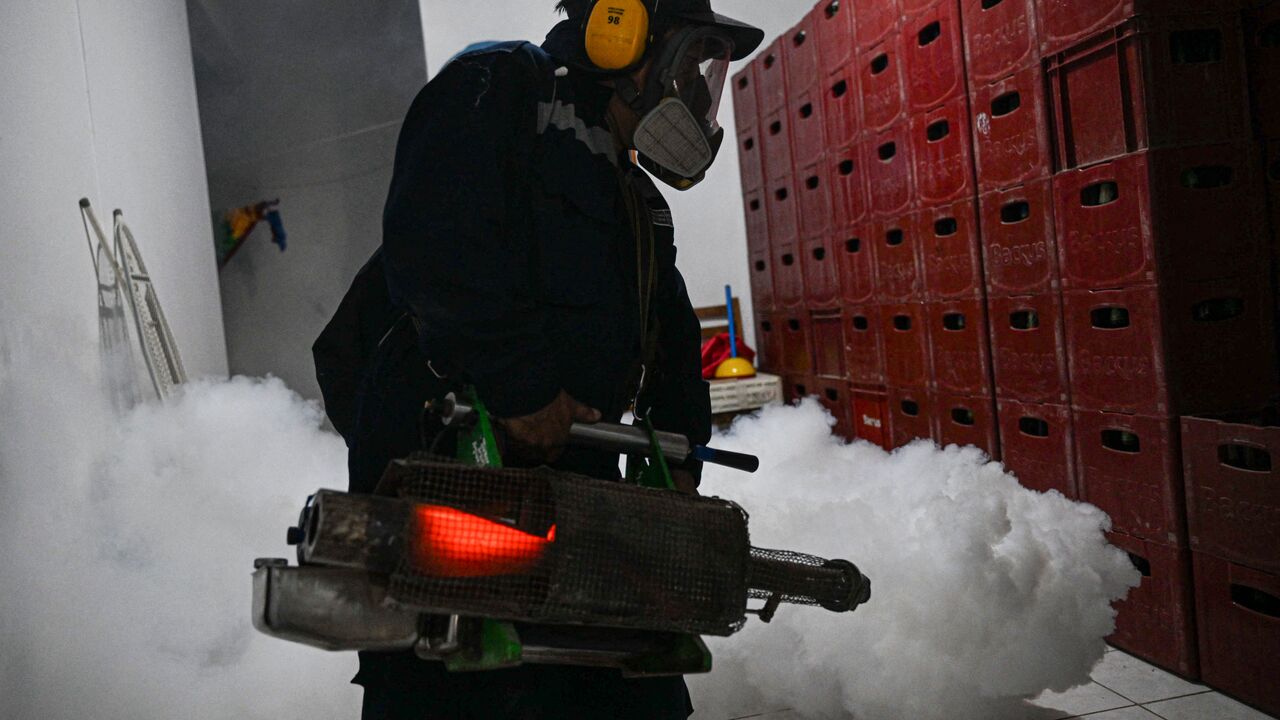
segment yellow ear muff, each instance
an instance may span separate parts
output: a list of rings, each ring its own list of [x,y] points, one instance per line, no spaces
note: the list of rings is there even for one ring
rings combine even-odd
[[[649,13],[642,0],[600,0],[595,3],[587,22],[585,32],[585,46],[588,57],[599,68],[605,70],[623,70],[642,60],[647,47],[649,31]]]

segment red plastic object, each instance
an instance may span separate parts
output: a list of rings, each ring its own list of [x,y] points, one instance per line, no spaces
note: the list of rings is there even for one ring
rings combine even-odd
[[[769,244],[768,210],[763,190],[751,190],[744,193],[744,207],[748,248],[751,253],[767,251]]]
[[[777,309],[794,309],[803,307],[805,297],[802,258],[800,254],[800,247],[798,243],[786,243],[781,246],[772,248],[773,268],[774,304]]]
[[[828,175],[832,188],[832,220],[835,227],[842,227],[863,222],[870,214],[865,158],[862,152],[862,145],[854,143],[827,155]]]
[[[828,147],[843,147],[856,143],[861,134],[862,112],[857,69],[852,65],[846,65],[834,70],[823,82],[824,117],[823,122]]]
[[[1002,460],[1008,471],[1014,474],[1024,487],[1042,492],[1055,490],[1072,499],[1079,498],[1075,482],[1073,428],[1070,407],[1063,405],[1031,404],[1003,398],[997,400]]]
[[[830,230],[832,218],[830,189],[825,158],[819,156],[818,160],[810,166],[797,168],[796,185],[798,196],[799,229],[803,238],[811,238],[825,234]]]
[[[757,63],[753,61],[732,77],[731,83],[735,113],[736,127],[739,135],[745,130],[757,128],[759,124],[760,106],[757,93]]]
[[[1280,576],[1226,561],[1197,551],[1194,557],[1195,599],[1198,629],[1201,676],[1207,684],[1253,705],[1271,715],[1280,715],[1280,609]]]
[[[1184,417],[1181,424],[1183,469],[1185,474],[1188,526],[1191,548],[1273,573],[1280,573],[1280,425],[1273,414],[1264,418],[1243,418],[1238,422],[1204,418]]]
[[[1179,451],[1178,422],[1176,418],[1086,411],[1076,409],[1074,413],[1075,438],[1079,488],[1082,499],[1097,506],[1110,516],[1115,530],[1136,537],[1175,547],[1185,548],[1187,544],[1183,479]]]
[[[823,156],[827,144],[824,129],[823,89],[815,86],[798,93],[793,93],[791,99],[791,120],[793,143],[793,164],[797,169],[815,162]]]
[[[1157,415],[1177,415],[1251,409],[1276,392],[1272,294],[1268,277],[1248,277],[1214,282],[1184,283],[1161,290],[1149,285],[1109,291],[1064,293],[1064,313],[1073,403],[1076,408]]]
[[[798,221],[798,201],[792,176],[788,174],[770,181],[765,190],[765,203],[770,246],[775,248],[797,242],[800,235]]]
[[[1263,260],[1264,219],[1261,186],[1249,145],[1233,144],[1157,150],[1139,153],[1088,168],[1060,173],[1053,178],[1063,289],[1103,289],[1155,281],[1178,282],[1227,277],[1255,272]]]
[[[885,377],[887,384],[897,387],[929,387],[931,375],[930,350],[927,315],[924,303],[913,302],[880,305],[882,336],[885,364]]]
[[[933,418],[934,399],[931,393],[919,388],[900,388],[890,387],[888,392],[889,444],[891,448],[901,447],[918,438],[931,439],[935,437]]]
[[[774,281],[772,269],[772,259],[767,248],[759,250],[753,251],[749,255],[750,267],[750,282],[754,306],[767,311],[771,311],[777,306],[774,291]]]
[[[910,121],[915,180],[921,205],[933,205],[947,203],[964,198],[972,198],[975,194],[975,184],[972,145],[973,141],[969,126],[969,105],[967,96],[959,95],[930,111],[917,113]]]
[[[1238,141],[1248,136],[1246,81],[1242,35],[1239,14],[1202,14],[1154,19],[1144,18],[1128,21],[1076,48],[1045,60],[1056,128],[1057,169],[1083,166],[1147,148]]]
[[[878,135],[868,135],[864,147],[866,173],[871,210],[879,218],[887,218],[902,214],[912,209],[915,199],[915,190],[911,158],[910,135],[908,123],[904,122]]]
[[[1126,598],[1115,602],[1113,606],[1117,612],[1115,632],[1107,639],[1109,643],[1145,660],[1192,680],[1199,678],[1199,664],[1193,603],[1193,587],[1191,573],[1191,555],[1189,551],[1113,532],[1107,534],[1108,541],[1127,553],[1134,566],[1142,573],[1140,586],[1130,590]]]
[[[1066,404],[1070,400],[1065,339],[1063,324],[1061,298],[1056,292],[1037,295],[1007,298],[992,297],[988,301],[990,319],[993,367],[997,391],[1000,397],[1033,403]]]
[[[1269,2],[1247,12],[1245,25],[1247,61],[1249,67],[1250,93],[1253,103],[1253,117],[1258,136],[1269,139],[1280,139],[1280,83],[1276,83],[1280,75],[1280,3]]]
[[[975,446],[983,450],[994,460],[1000,460],[1000,444],[995,402],[990,395],[962,395],[937,392],[935,398],[934,411],[935,431],[938,444],[944,446],[953,444],[963,446]]]
[[[1034,0],[1037,7],[1037,27],[1043,53],[1047,55],[1072,46],[1115,26],[1125,20],[1140,15],[1144,16],[1179,13],[1203,13],[1209,5],[1214,10],[1222,11],[1239,9],[1238,0],[1216,0],[1209,2],[1202,0]]]
[[[899,4],[902,15],[906,18],[910,18],[926,10],[940,0],[899,0]],[[948,2],[953,2],[956,0],[942,0]]]
[[[862,94],[862,126],[866,132],[875,132],[885,130],[905,117],[906,105],[903,69],[900,65],[899,36],[895,33],[880,44],[859,53],[858,57],[859,67],[858,83]]]
[[[914,218],[910,216],[903,216],[896,219],[873,224],[874,255],[876,267],[876,286],[878,299],[883,302],[923,300],[923,273],[920,261],[920,240]]]
[[[976,207],[972,197],[947,205],[927,208],[916,214],[914,220],[915,234],[920,240],[926,299],[931,300],[982,297],[984,285],[981,250]]]
[[[853,5],[850,0],[824,0],[817,5],[812,12],[813,22],[817,35],[820,64],[824,74],[830,74],[845,67],[853,58],[855,42],[855,22]]]
[[[962,6],[968,75],[971,85],[979,86],[992,82],[1020,68],[1039,64],[1039,46],[1035,23],[1035,14],[1032,0],[1004,0],[994,3],[989,0],[964,0]]]
[[[801,248],[805,298],[806,306],[812,309],[831,308],[840,306],[841,292],[839,269],[839,258],[833,245],[833,241],[829,235],[819,235],[802,243]]]
[[[1051,131],[1049,126],[1042,72],[1039,65],[1033,65],[1005,78],[973,89],[974,153],[980,193],[1006,188],[1047,177],[1052,171]],[[1004,0],[1003,6],[1015,0]]]
[[[739,158],[739,165],[741,185],[744,192],[754,191],[764,186],[765,177],[763,151],[758,127],[757,128],[739,129],[737,135]]]
[[[966,95],[965,65],[959,0],[938,0],[923,13],[908,19],[902,29],[902,53],[906,79],[905,83],[909,110],[914,113],[923,111],[956,97]]]
[[[851,390],[852,402],[852,421],[855,436],[879,446],[887,450],[893,448],[890,441],[889,422],[888,395],[885,391],[866,390],[855,387]]]
[[[861,386],[882,386],[885,382],[883,329],[878,306],[871,305],[853,305],[845,308],[845,329],[844,334],[846,354],[846,367],[849,378],[854,384]]]
[[[851,0],[855,18],[855,46],[859,54],[865,54],[873,46],[882,42],[899,26],[900,12],[898,0]]]
[[[838,256],[842,299],[847,304],[856,304],[874,301],[876,297],[875,264],[874,256],[875,240],[873,226],[851,226],[842,234],[836,234],[832,251]]]
[[[843,380],[846,376],[845,361],[844,318],[840,310],[822,311],[814,312],[811,317],[811,332],[815,375],[824,378],[838,378]]]
[[[991,375],[990,342],[985,303],[979,298],[940,301],[927,303],[933,371],[933,387],[940,393],[972,395],[989,395],[993,393]]]
[[[770,113],[785,109],[787,97],[786,74],[786,58],[787,40],[785,36],[778,38],[763,50],[755,62],[759,63],[756,73],[757,79],[757,94],[760,106],[760,113],[762,117]]]
[[[823,74],[819,69],[819,43],[814,29],[812,14],[805,16],[800,22],[782,37],[787,44],[785,53],[788,94],[793,98],[800,92],[813,88]]]
[[[981,226],[987,290],[992,296],[1056,293],[1060,288],[1052,187],[1049,179],[1045,178],[1026,185],[983,195],[980,201]]]
[[[811,374],[797,373],[791,373],[783,376],[783,388],[784,400],[791,405],[817,393],[817,386],[815,378]]]
[[[832,431],[835,435],[847,439],[853,439],[854,431],[852,412],[852,402],[848,382],[841,378],[833,378],[815,377],[815,383],[816,387],[814,391],[823,407],[836,418],[836,423]]]
[[[782,373],[783,345],[783,337],[776,314],[757,305],[755,309],[757,357],[757,363],[760,370],[777,374]]]
[[[763,148],[764,178],[770,183],[777,178],[789,175],[793,172],[793,141],[790,129],[790,116],[784,108],[770,112],[763,116],[760,130],[761,142]]]
[[[781,325],[782,342],[781,369],[790,374],[811,375],[813,370],[813,360],[811,340],[811,320],[803,311],[786,311],[788,312],[775,314]]]

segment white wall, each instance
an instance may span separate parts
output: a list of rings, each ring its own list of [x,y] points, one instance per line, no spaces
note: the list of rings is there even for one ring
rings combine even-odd
[[[97,347],[95,283],[77,207],[80,197],[90,197],[109,233],[110,210],[120,206],[135,234],[191,376],[225,375],[227,369],[199,129],[184,7],[167,0],[6,0],[0,12],[0,265],[0,324],[12,327],[29,321],[63,329],[69,346]]]

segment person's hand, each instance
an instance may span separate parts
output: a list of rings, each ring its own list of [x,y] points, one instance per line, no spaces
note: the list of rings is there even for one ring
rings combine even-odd
[[[699,483],[698,479],[689,471],[677,468],[670,469],[671,477],[676,491],[689,495],[699,495],[698,489]]]
[[[560,457],[568,440],[571,425],[576,422],[595,423],[600,421],[602,413],[579,402],[562,390],[554,401],[534,413],[516,418],[498,419],[497,423],[505,430],[508,442],[507,455],[519,462],[533,464],[552,463]]]

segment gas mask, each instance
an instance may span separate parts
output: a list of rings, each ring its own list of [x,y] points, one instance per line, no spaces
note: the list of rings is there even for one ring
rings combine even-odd
[[[623,97],[641,117],[634,134],[634,145],[642,167],[663,182],[681,191],[689,189],[702,181],[717,155],[725,134],[717,119],[723,89],[734,50],[734,44],[725,33],[713,27],[695,25],[678,30],[663,42],[651,66],[643,91],[630,98]]]

